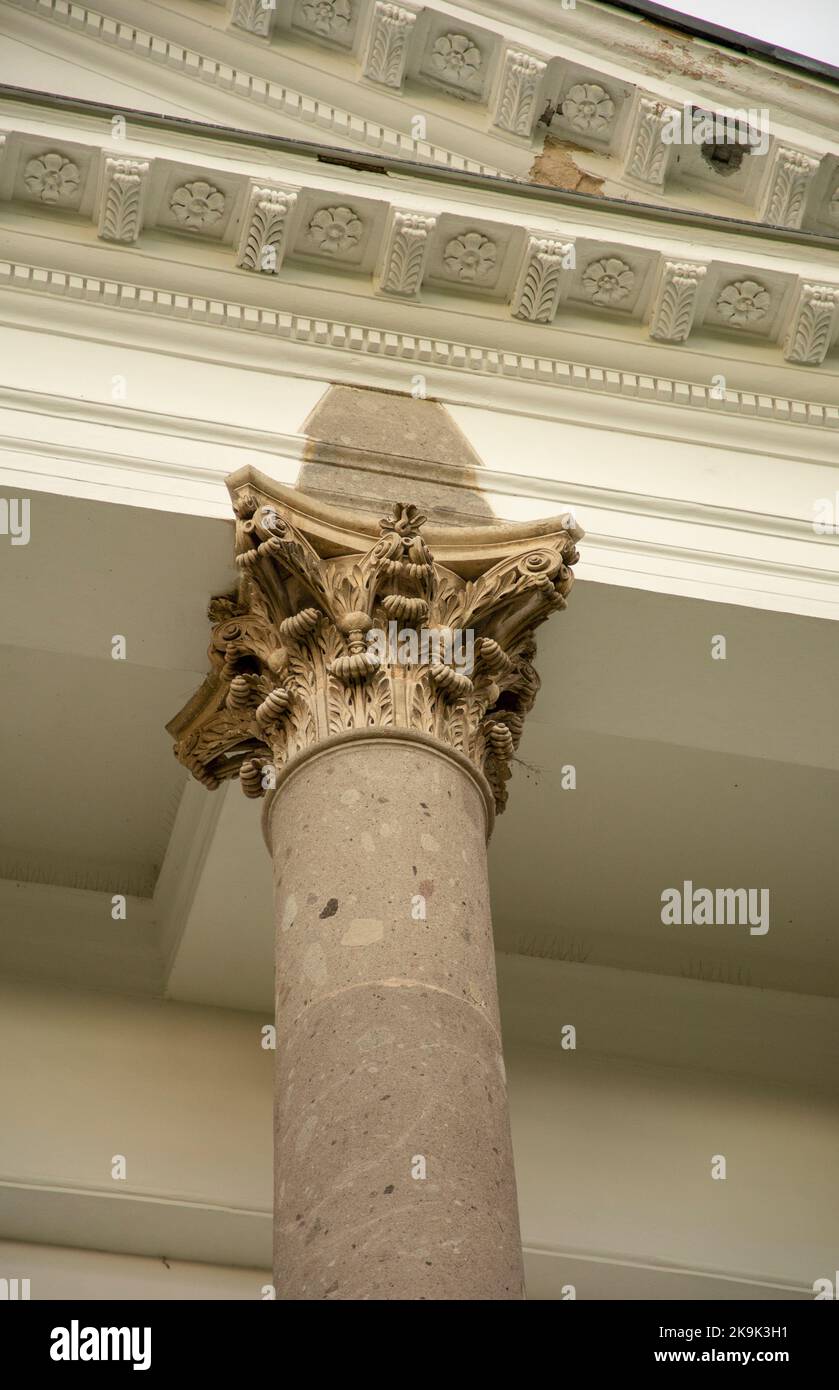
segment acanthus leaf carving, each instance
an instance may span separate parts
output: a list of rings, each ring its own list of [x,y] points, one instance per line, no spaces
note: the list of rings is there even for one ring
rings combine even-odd
[[[279,270],[286,247],[289,221],[297,199],[297,193],[270,187],[254,186],[251,191],[247,208],[243,221],[237,253],[237,265],[247,270],[275,273]]]
[[[99,210],[98,234],[102,239],[129,244],[136,242],[141,229],[143,194],[147,184],[150,167],[149,162],[106,156],[103,162]]]
[[[829,349],[839,314],[839,286],[804,283],[801,288],[792,319],[791,328],[784,345],[785,356],[787,361],[809,365],[818,365],[823,362]]]
[[[780,146],[776,152],[772,163],[763,216],[763,220],[772,225],[793,229],[801,228],[807,195],[813,179],[819,168],[819,160],[793,148]]]
[[[660,190],[663,186],[667,169],[675,147],[667,142],[666,136],[673,123],[673,110],[654,98],[640,97],[637,106],[629,143],[629,155],[625,171],[629,176]]]
[[[527,137],[531,136],[538,110],[537,101],[541,83],[547,67],[547,62],[531,54],[509,47],[505,52],[493,119],[495,125],[516,135]]]
[[[504,805],[511,761],[539,683],[533,664],[535,627],[566,605],[581,530],[569,515],[539,526],[536,537],[523,528],[506,528],[501,546],[494,527],[474,532],[465,546],[462,529],[436,533],[434,544],[445,552],[439,561],[424,536],[425,516],[412,504],[395,504],[374,535],[371,528],[341,531],[339,513],[331,508],[328,527],[296,511],[291,491],[245,470],[230,481],[236,515],[238,593],[212,601],[211,675],[170,726],[178,758],[208,787],[237,774],[248,797],[262,795],[279,769],[324,739],[372,729],[428,735],[465,757],[487,778],[499,809]]]
[[[417,18],[417,14],[401,5],[383,0],[376,0],[373,9],[364,65],[364,75],[370,80],[389,87],[400,88],[404,78],[410,40]]]
[[[233,0],[230,19],[231,26],[245,31],[259,37],[269,38],[277,4],[267,2],[267,0]]]
[[[650,336],[660,341],[677,343],[687,341],[695,316],[699,291],[707,271],[707,266],[701,263],[665,261],[650,319]]]
[[[515,317],[532,322],[548,323],[553,319],[558,305],[561,288],[562,269],[574,267],[574,243],[533,236],[529,238],[525,256],[511,303],[512,312]]]
[[[436,224],[436,217],[405,212],[397,210],[393,215],[389,238],[386,246],[380,285],[381,290],[388,293],[407,297],[416,295],[420,289],[432,235]]]

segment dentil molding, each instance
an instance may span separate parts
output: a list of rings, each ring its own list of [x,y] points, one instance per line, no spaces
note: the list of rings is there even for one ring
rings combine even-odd
[[[239,302],[144,286],[21,263],[0,262],[0,281],[17,291],[27,291],[128,312],[137,312],[204,326],[268,335],[311,346],[430,366],[478,375],[626,398],[660,406],[675,406],[755,419],[833,429],[839,428],[839,407],[798,398],[736,390],[661,375],[597,367],[585,363],[481,346],[454,340],[386,330],[353,323],[269,309]],[[798,343],[810,341],[810,329],[805,336],[787,343],[787,352],[792,355]],[[808,290],[820,291],[822,287],[809,285]],[[823,301],[834,309],[834,299]],[[813,352],[822,351],[817,342]]]

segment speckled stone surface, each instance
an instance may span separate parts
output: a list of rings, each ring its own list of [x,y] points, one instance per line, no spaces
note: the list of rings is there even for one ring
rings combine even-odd
[[[505,1300],[523,1297],[522,1259],[498,1013],[487,876],[484,805],[476,784],[454,760],[419,742],[362,739],[330,749],[304,762],[279,788],[268,815],[275,874],[277,950],[277,1048],[275,1128],[275,1279],[280,1299]]]

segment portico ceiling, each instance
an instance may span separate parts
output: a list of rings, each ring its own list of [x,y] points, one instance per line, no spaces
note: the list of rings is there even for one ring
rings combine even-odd
[[[839,783],[835,714],[839,652],[818,620],[589,583],[579,581],[567,612],[540,631],[538,664],[544,682],[523,741],[506,811],[490,845],[497,949],[529,958],[548,982],[558,963],[802,994],[839,995],[839,955],[834,928],[833,841]],[[3,707],[15,714],[4,722],[4,767],[13,790],[0,829],[3,910],[2,961],[13,972],[269,1012],[272,998],[270,872],[255,808],[233,786],[212,794],[186,782],[163,727],[205,673],[206,598],[230,586],[232,545],[230,523],[38,494],[38,525],[28,546],[2,546]],[[686,880],[698,886],[767,887],[771,895],[771,928],[761,937],[741,927],[663,927],[659,895]],[[127,922],[111,920],[111,895],[128,894]],[[127,637],[127,661],[111,659],[112,635]],[[711,659],[712,637],[726,637],[726,660]],[[563,788],[563,769],[575,768],[576,788]],[[33,749],[42,775],[31,775]]]

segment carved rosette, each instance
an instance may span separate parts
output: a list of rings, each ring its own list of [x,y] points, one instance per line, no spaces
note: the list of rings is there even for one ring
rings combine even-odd
[[[238,774],[246,795],[259,796],[276,782],[276,774],[298,756],[331,737],[372,730],[425,734],[465,757],[487,778],[499,810],[504,807],[511,763],[540,682],[533,664],[536,627],[566,605],[581,530],[570,515],[538,526],[530,536],[522,526],[434,532],[436,557],[423,535],[425,519],[413,505],[396,504],[377,529],[342,526],[341,512],[321,505],[307,517],[297,497],[248,469],[229,480],[236,518],[237,594],[211,601],[210,673],[199,691],[169,726],[178,759],[208,788]]]

